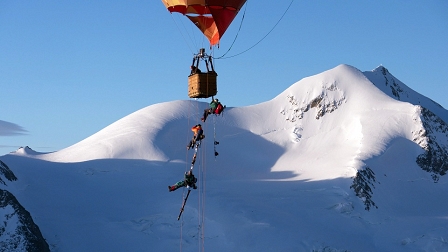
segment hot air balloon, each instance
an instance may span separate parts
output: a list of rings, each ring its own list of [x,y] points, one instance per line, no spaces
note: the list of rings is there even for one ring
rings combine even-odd
[[[211,46],[219,44],[219,42],[225,32],[236,16],[243,5],[245,4],[246,0],[162,0],[162,1],[170,13],[176,12],[181,13],[191,20],[202,32],[209,40]]]
[[[246,0],[162,0],[168,11],[180,13],[185,16],[199,28],[199,29],[209,41],[211,47],[219,44],[221,38],[238,13],[242,6],[245,4]],[[191,66],[192,71],[189,77],[189,87],[188,94],[190,98],[204,98],[213,97],[217,92],[217,74],[214,69],[211,56],[206,54],[204,48],[201,48],[198,54],[194,55],[193,62]],[[201,60],[205,61],[207,72],[202,72],[196,71]]]

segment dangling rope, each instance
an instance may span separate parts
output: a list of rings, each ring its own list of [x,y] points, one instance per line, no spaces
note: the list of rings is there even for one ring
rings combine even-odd
[[[215,59],[222,59],[231,49],[235,43],[240,31],[241,31],[242,26],[245,16],[247,8],[248,2],[248,0],[245,5],[245,7],[242,18],[240,24],[239,28],[235,37],[232,43],[227,51],[221,56]]]
[[[183,218],[180,224],[180,241],[179,245],[180,247],[180,251],[182,251],[183,232]],[[191,101],[188,107],[187,127],[187,129],[190,124],[190,118],[192,113],[191,112]],[[188,150],[186,150],[185,155],[185,160],[188,160]],[[185,190],[183,190],[182,197],[182,203],[185,197]],[[189,132],[187,132],[186,137],[186,142],[189,141]],[[187,169],[187,162],[185,162],[185,172]]]
[[[214,152],[215,159],[216,161],[216,157],[218,156],[218,153],[216,149],[216,145],[220,144],[219,143],[216,139],[216,116],[214,116],[213,119],[213,123],[214,137],[213,142],[214,148]]]
[[[188,41],[184,35],[184,34],[180,28],[178,24],[171,14],[171,17],[176,26],[182,37],[185,43],[189,49],[192,54],[194,54],[192,49]],[[190,40],[193,41],[191,38],[190,36]],[[184,29],[186,30],[185,26]]]
[[[176,21],[172,13],[170,13],[173,21],[174,22],[177,29],[181,35],[185,43],[189,49],[192,55],[196,55],[192,47],[197,48],[204,48],[204,45],[208,40],[205,39],[205,36],[201,35],[199,41],[198,40],[198,36],[200,35],[193,35],[198,32],[192,30],[197,29],[195,25],[190,25],[192,31],[188,31],[188,29],[183,21]],[[181,26],[177,23],[181,23],[182,27],[179,27]]]
[[[200,180],[200,185],[198,199],[198,235],[199,239],[198,241],[199,251],[204,251],[204,233],[205,211],[205,203],[206,181],[206,150],[205,145],[202,150],[201,157],[201,162],[200,169],[201,173]]]
[[[188,162],[188,149],[186,156],[187,161],[186,164],[186,171],[193,168],[195,164],[199,183],[198,190],[198,244],[200,251],[205,251],[205,237],[204,235],[205,231],[204,227],[205,221],[205,209],[206,175],[206,141],[201,140],[200,144],[195,147],[193,157],[190,168],[188,168],[189,163]],[[179,214],[179,218],[182,218],[181,224],[180,245],[180,251],[182,251],[183,229],[183,217]],[[183,207],[184,207],[186,196],[187,198],[191,191],[189,188],[185,197],[185,188],[184,188],[182,197],[183,201]],[[189,109],[188,126],[190,122],[190,118],[192,114],[197,114],[191,112],[191,106]],[[199,103],[195,102],[194,110],[199,111]],[[195,161],[198,153],[201,157],[198,158],[197,162]],[[202,151],[199,150],[200,147]],[[181,209],[181,214],[183,212]]]
[[[235,57],[240,55],[250,50],[256,46],[264,40],[277,26],[284,17],[290,8],[294,0],[291,0],[291,1],[287,8],[284,12],[280,18],[267,34],[264,36],[257,42],[253,45],[247,49],[241,52],[231,56],[225,57],[224,57],[228,52],[228,51],[223,55],[214,59],[226,59]],[[240,24],[240,28],[241,30],[241,26]],[[244,15],[243,18],[244,20]],[[233,47],[233,42],[232,45]],[[247,6],[247,3],[246,4]],[[245,12],[244,13],[245,15]],[[238,32],[239,34],[239,31]],[[235,39],[236,41],[236,38]]]
[[[188,112],[187,129],[189,128],[190,124],[190,119],[192,116],[197,114],[199,110],[199,105],[197,102],[193,102],[193,104],[190,100],[190,104],[188,107]],[[197,153],[197,149],[195,148],[194,147],[195,151],[193,155],[193,160],[190,162],[188,162],[189,158],[189,151],[187,148],[185,158],[186,159],[185,166],[185,172],[189,171],[188,170],[193,168],[195,157]],[[189,196],[190,189],[187,190],[187,195],[186,192],[185,187],[184,187],[182,195],[182,207],[181,212],[180,214],[182,213],[186,198],[187,197]],[[180,228],[180,251],[182,251],[183,231],[183,216],[181,221]],[[187,137],[187,141],[191,141],[188,139],[190,139],[191,133],[189,133],[189,130],[187,130]],[[180,215],[178,216],[181,217]]]

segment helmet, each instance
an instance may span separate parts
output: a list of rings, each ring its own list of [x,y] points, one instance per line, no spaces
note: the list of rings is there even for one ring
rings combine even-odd
[[[197,126],[201,126],[201,124],[197,124]]]
[[[219,100],[217,99],[214,100],[217,102],[219,102]]]

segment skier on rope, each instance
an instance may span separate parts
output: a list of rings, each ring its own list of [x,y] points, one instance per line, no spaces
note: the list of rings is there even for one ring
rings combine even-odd
[[[202,119],[201,117],[201,121],[205,122],[208,116],[208,115],[213,114],[218,115],[222,113],[222,111],[226,108],[225,104],[224,106],[220,103],[218,99],[212,99],[212,100],[209,105],[211,107],[209,108],[204,110],[204,113]]]
[[[203,135],[203,132],[201,124],[198,124],[194,126],[190,129],[194,132],[193,138],[192,138],[187,146],[187,150],[194,147],[197,141],[199,141],[205,138],[205,135]]]
[[[193,175],[191,168],[188,172],[185,172],[184,179],[185,180],[180,181],[175,184],[171,186],[168,186],[170,192],[175,190],[181,187],[186,187],[189,189],[191,186],[193,189],[197,189],[197,187],[195,183],[197,182],[197,178]]]

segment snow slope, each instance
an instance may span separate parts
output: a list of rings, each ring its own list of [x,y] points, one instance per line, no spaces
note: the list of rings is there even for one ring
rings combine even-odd
[[[448,196],[446,178],[442,176],[438,181],[417,165],[416,160],[428,144],[419,104],[429,109],[441,118],[446,118],[447,111],[430,100],[417,94],[396,79],[381,67],[364,73],[349,65],[340,65],[323,73],[302,79],[268,102],[240,108],[227,107],[223,117],[211,116],[204,125],[205,135],[194,170],[200,181],[198,190],[192,192],[181,221],[176,220],[183,194],[181,190],[169,193],[166,187],[182,178],[184,171],[189,168],[192,152],[184,148],[192,135],[190,128],[197,123],[208,103],[195,101],[175,101],[151,105],[125,117],[75,145],[53,153],[34,153],[25,149],[0,157],[16,174],[18,180],[7,187],[32,215],[53,251],[174,251],[195,251],[201,249],[211,251],[448,251],[447,204],[443,199]],[[371,169],[374,178],[367,182],[372,190],[367,200],[373,202],[369,211],[365,210],[367,198],[359,198],[352,187],[357,173]],[[411,95],[398,97],[384,84],[395,82],[395,90],[400,89]],[[219,156],[213,156],[214,126]],[[442,134],[440,146],[447,146],[447,141]]]

